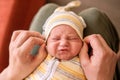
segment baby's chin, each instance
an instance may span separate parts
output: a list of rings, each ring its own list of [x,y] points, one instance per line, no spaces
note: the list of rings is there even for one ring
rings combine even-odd
[[[73,59],[75,57],[65,57],[59,56],[61,57],[55,57],[61,61],[67,61]]]
[[[78,55],[72,55],[65,53],[67,54],[62,53],[58,53],[54,55],[52,53],[51,55],[56,58],[60,60],[61,61],[67,61],[72,59],[76,56]]]

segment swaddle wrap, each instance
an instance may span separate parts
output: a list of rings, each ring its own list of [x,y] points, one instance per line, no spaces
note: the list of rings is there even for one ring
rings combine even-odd
[[[24,80],[86,80],[85,76],[81,67],[81,65],[80,65],[78,56],[77,56],[70,60],[64,61],[59,61],[59,60],[55,58],[50,56],[51,55],[48,55],[44,62],[40,64],[38,68],[30,75]]]

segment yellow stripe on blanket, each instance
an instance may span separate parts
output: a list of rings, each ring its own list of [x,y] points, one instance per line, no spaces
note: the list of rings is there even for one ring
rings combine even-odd
[[[49,55],[47,57],[44,62],[40,64],[42,65],[38,66],[38,67],[32,74],[28,76],[25,80],[86,80],[86,78],[83,71],[81,65],[80,67],[79,59],[80,58],[76,57],[70,60],[66,61],[59,61],[59,60],[54,58]],[[51,62],[52,60],[52,64]]]
[[[62,70],[66,72],[66,73],[70,73],[69,74],[79,78],[83,77],[81,78],[86,78],[82,76],[84,76],[84,75],[82,70],[80,66],[81,65],[76,65],[70,62],[61,62],[58,67]]]

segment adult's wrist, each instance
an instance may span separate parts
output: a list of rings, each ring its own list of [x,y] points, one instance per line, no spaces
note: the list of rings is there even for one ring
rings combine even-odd
[[[0,80],[21,80],[23,79],[19,79],[17,76],[13,75],[11,70],[7,67],[7,68],[3,70],[0,74]]]

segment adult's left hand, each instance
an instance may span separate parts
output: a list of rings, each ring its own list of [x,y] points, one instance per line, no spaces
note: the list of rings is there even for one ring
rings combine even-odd
[[[111,50],[105,41],[102,37],[102,36],[98,34],[95,34],[85,37],[84,42],[84,44],[79,55],[80,59],[81,65],[83,68],[85,74],[88,80],[113,80],[113,75],[114,75],[116,63],[118,59],[118,55],[113,51]],[[89,50],[90,48],[90,52]]]

